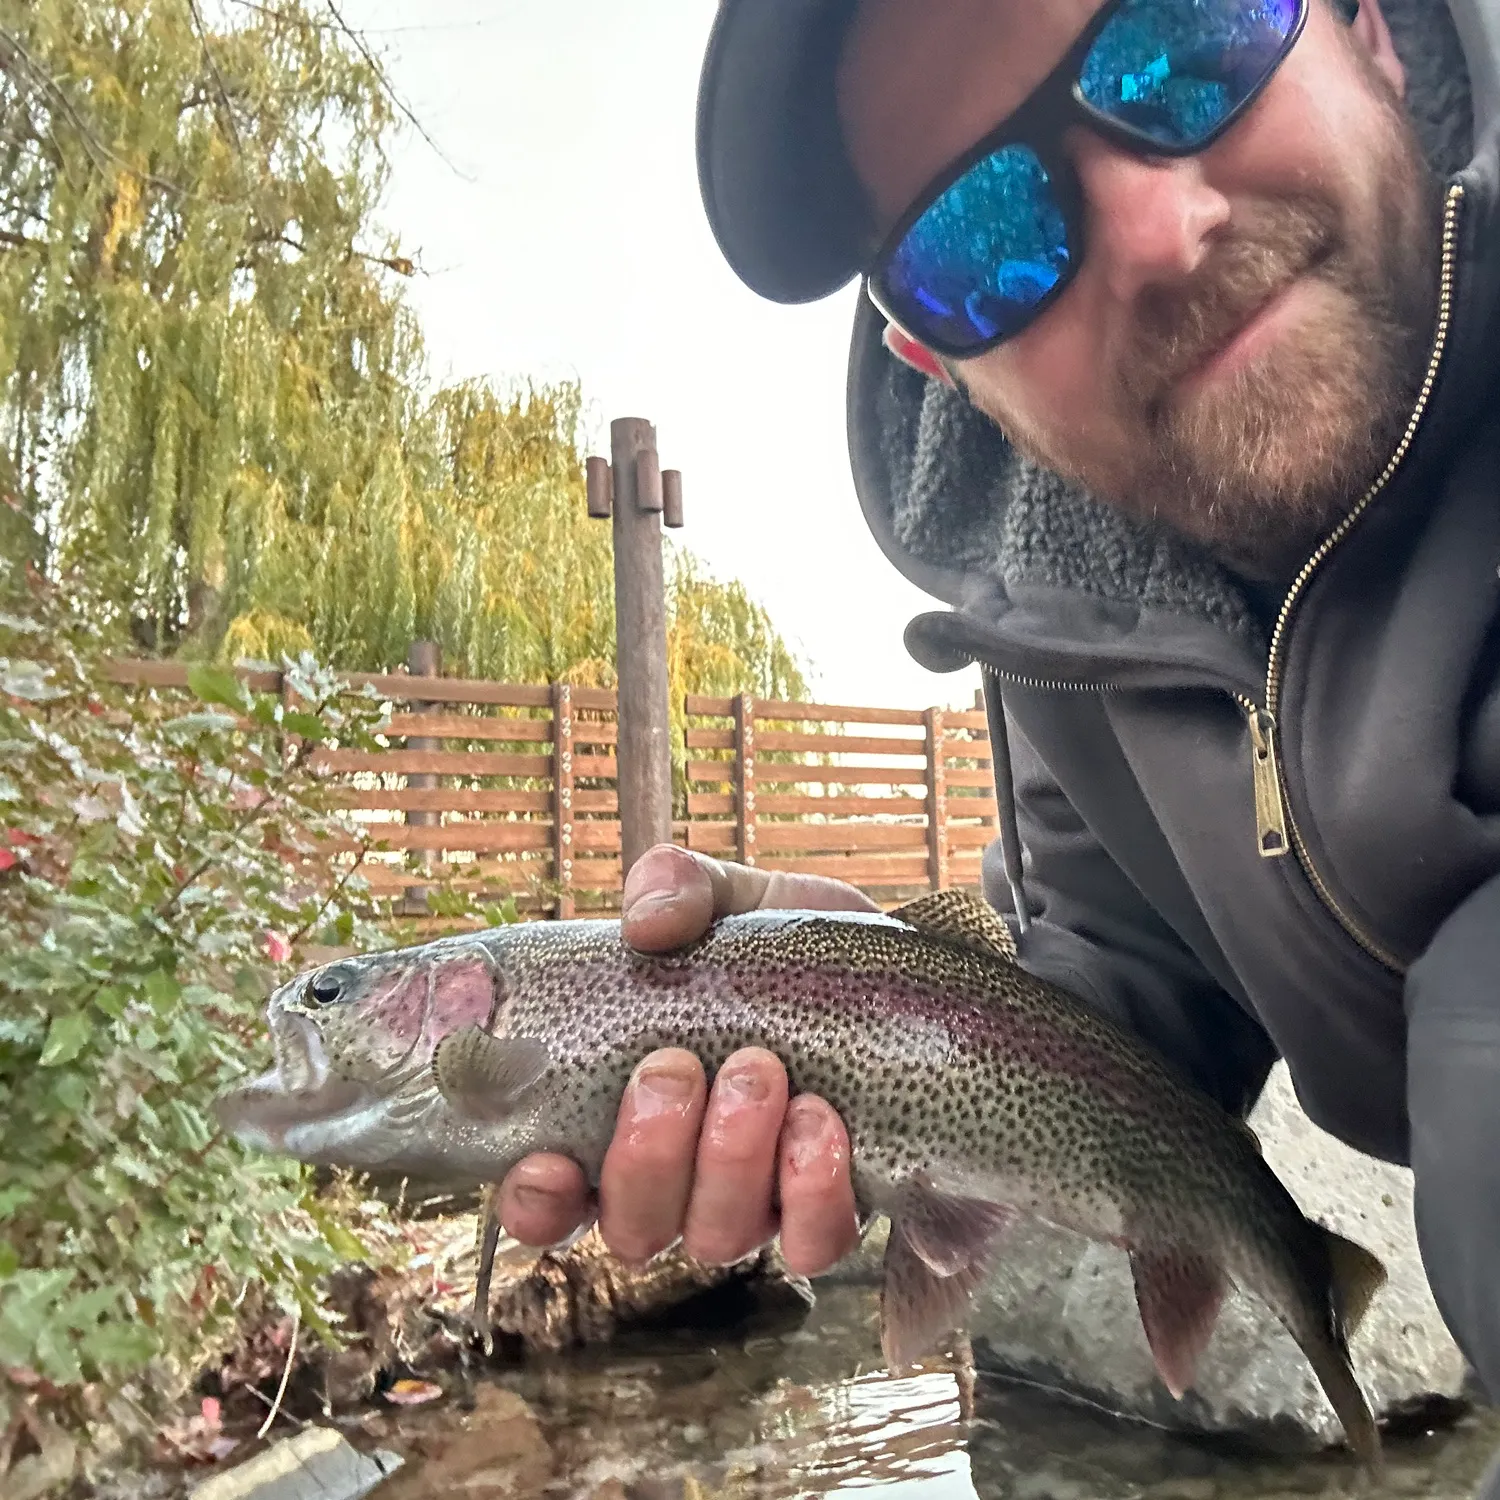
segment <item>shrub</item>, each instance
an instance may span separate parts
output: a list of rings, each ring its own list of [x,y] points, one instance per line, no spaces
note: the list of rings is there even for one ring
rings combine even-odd
[[[306,659],[287,667],[293,702],[247,692],[228,670],[204,666],[191,671],[195,704],[110,686],[79,608],[34,581],[0,604],[0,1245],[0,1389],[38,1388],[87,1418],[148,1371],[155,1391],[169,1396],[226,1342],[242,1298],[299,1311],[303,1328],[331,1334],[317,1290],[320,1273],[362,1251],[340,1210],[313,1196],[310,1174],[294,1163],[248,1153],[217,1130],[211,1099],[269,1052],[260,1013],[269,989],[303,962],[309,943],[387,945],[350,905],[356,883],[319,865],[313,840],[335,828],[307,761],[318,742],[368,747],[382,709]]]

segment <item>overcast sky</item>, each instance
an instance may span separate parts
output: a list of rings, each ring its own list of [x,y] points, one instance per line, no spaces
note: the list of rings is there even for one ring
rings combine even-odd
[[[408,129],[397,147],[386,217],[430,274],[410,282],[438,377],[579,378],[588,404],[593,451],[606,453],[611,418],[636,415],[656,422],[662,463],[684,471],[687,527],[680,535],[721,576],[739,576],[816,669],[815,686],[824,701],[910,706],[971,702],[978,672],[936,677],[912,663],[900,641],[905,622],[932,603],[887,563],[864,528],[850,482],[844,436],[844,370],[854,290],[812,307],[778,308],[745,291],[721,260],[701,210],[694,163],[693,118],[699,65],[715,5],[705,0],[346,0],[343,13],[377,45],[394,83],[453,167]]]

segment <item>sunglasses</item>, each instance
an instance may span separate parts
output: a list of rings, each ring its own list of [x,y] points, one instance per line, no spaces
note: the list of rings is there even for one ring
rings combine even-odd
[[[1306,21],[1309,0],[1122,0],[1104,7],[1054,71],[1014,114],[934,181],[883,244],[866,276],[867,293],[886,318],[941,355],[960,358],[978,355],[1023,331],[1068,285],[1083,258],[1082,190],[1060,143],[1065,127],[1080,123],[1131,151],[1147,156],[1184,156],[1205,150],[1252,104],[1292,48]]]

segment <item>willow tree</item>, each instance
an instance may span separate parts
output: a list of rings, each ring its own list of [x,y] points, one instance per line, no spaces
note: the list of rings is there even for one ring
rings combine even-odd
[[[432,393],[421,335],[401,288],[413,265],[376,223],[395,108],[377,61],[327,0],[230,1],[211,31],[196,0],[0,0],[0,544],[27,547],[42,571],[83,581],[104,617],[128,625],[138,646],[166,655],[272,656],[305,647],[347,670],[393,666],[414,637],[437,638],[451,670],[527,680],[609,681],[614,654],[608,531],[585,518],[576,388],[501,393],[479,382]],[[676,690],[801,692],[797,665],[743,591],[708,580],[690,561],[677,571],[672,604]]]

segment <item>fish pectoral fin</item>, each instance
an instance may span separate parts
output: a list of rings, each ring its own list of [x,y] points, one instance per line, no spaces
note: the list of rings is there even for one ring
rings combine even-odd
[[[1379,1259],[1363,1247],[1329,1230],[1325,1231],[1336,1308],[1346,1335],[1351,1337],[1358,1328],[1375,1296],[1387,1281],[1386,1269]]]
[[[914,1177],[905,1184],[893,1218],[892,1235],[903,1236],[914,1252],[936,1276],[947,1277],[974,1266],[985,1269],[992,1258],[996,1244],[1020,1215],[1011,1205],[945,1194],[937,1190],[923,1177]]]
[[[990,1269],[999,1240],[1020,1215],[1012,1206],[940,1193],[921,1177],[907,1182],[894,1211],[885,1257],[881,1303],[882,1345],[888,1365],[898,1371],[926,1352],[945,1334],[963,1327],[973,1293]]]
[[[906,1236],[893,1225],[884,1259],[884,1273],[880,1304],[882,1349],[889,1368],[899,1372],[933,1348],[943,1336],[962,1327],[966,1320],[973,1292],[985,1275],[986,1266],[974,1263],[949,1275],[940,1275],[919,1255]]]
[[[1228,1287],[1225,1273],[1217,1263],[1191,1251],[1170,1247],[1162,1249],[1133,1250],[1130,1257],[1140,1315],[1156,1367],[1168,1389],[1179,1401],[1194,1382],[1197,1363],[1212,1334]]]
[[[473,1025],[447,1035],[435,1050],[433,1068],[439,1090],[454,1110],[471,1119],[495,1125],[515,1113],[528,1093],[551,1066],[551,1056],[543,1043],[530,1037],[495,1037]]]
[[[1015,939],[1003,917],[980,896],[961,889],[952,889],[923,896],[891,910],[888,915],[939,941],[969,949],[988,959],[1014,963],[1019,957]]]

